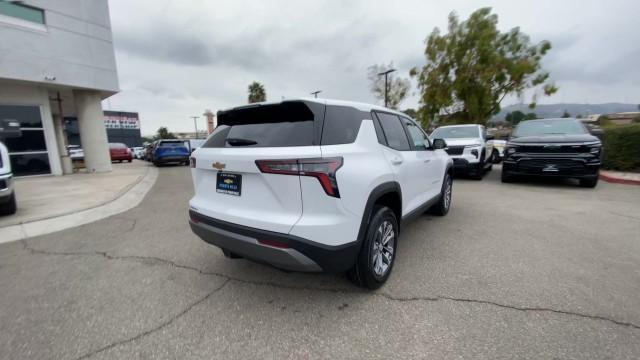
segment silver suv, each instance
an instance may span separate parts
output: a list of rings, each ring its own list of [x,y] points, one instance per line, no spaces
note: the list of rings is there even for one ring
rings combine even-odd
[[[0,141],[0,215],[5,215],[14,214],[17,208],[13,184],[13,178],[11,170],[11,166],[7,147]]]
[[[448,146],[446,150],[453,160],[455,172],[468,175],[475,179],[481,180],[486,171],[492,170],[493,158],[493,144],[488,140],[493,140],[494,136],[487,134],[485,126],[474,124],[467,125],[458,125],[444,126],[436,128],[431,135],[432,139],[440,138],[445,140]]]

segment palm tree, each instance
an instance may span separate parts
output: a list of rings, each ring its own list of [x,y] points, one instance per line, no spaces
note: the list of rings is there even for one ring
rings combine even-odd
[[[248,88],[248,102],[251,103],[261,102],[266,101],[266,94],[265,89],[263,85],[255,81],[249,85]]]

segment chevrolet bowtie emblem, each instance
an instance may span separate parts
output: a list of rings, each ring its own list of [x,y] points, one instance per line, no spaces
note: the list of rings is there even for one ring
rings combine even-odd
[[[232,184],[233,182],[234,181],[230,179],[226,179],[225,178],[224,183],[228,184]]]
[[[226,166],[226,164],[218,162],[216,162],[212,164],[212,167],[217,169],[220,170],[224,169]]]

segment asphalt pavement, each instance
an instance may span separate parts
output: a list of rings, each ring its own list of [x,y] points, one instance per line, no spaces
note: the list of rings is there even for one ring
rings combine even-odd
[[[454,182],[453,205],[448,217],[423,216],[402,230],[395,267],[387,285],[373,293],[352,286],[343,275],[289,273],[243,260],[230,260],[192,234],[187,223],[187,202],[193,191],[187,167],[163,167],[154,187],[138,207],[104,220],[44,236],[0,245],[0,359],[124,359],[335,358],[610,359],[640,359],[640,186],[600,183],[596,189],[583,189],[570,182],[545,182],[501,184],[499,166],[481,181],[458,179]]]

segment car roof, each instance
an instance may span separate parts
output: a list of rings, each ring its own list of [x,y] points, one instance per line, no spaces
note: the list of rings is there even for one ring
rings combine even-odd
[[[483,125],[477,124],[459,124],[457,125],[451,125],[439,126],[436,128],[443,128],[460,127],[478,127]]]
[[[290,98],[279,101],[261,102],[238,106],[221,110],[222,112],[258,106],[279,104],[289,102],[301,101],[318,103],[323,105],[344,106],[352,107],[362,111],[380,111],[392,113],[406,117],[410,117],[410,116],[396,110],[377,105],[359,102],[343,100],[320,98],[313,98],[301,97],[299,98]]]

